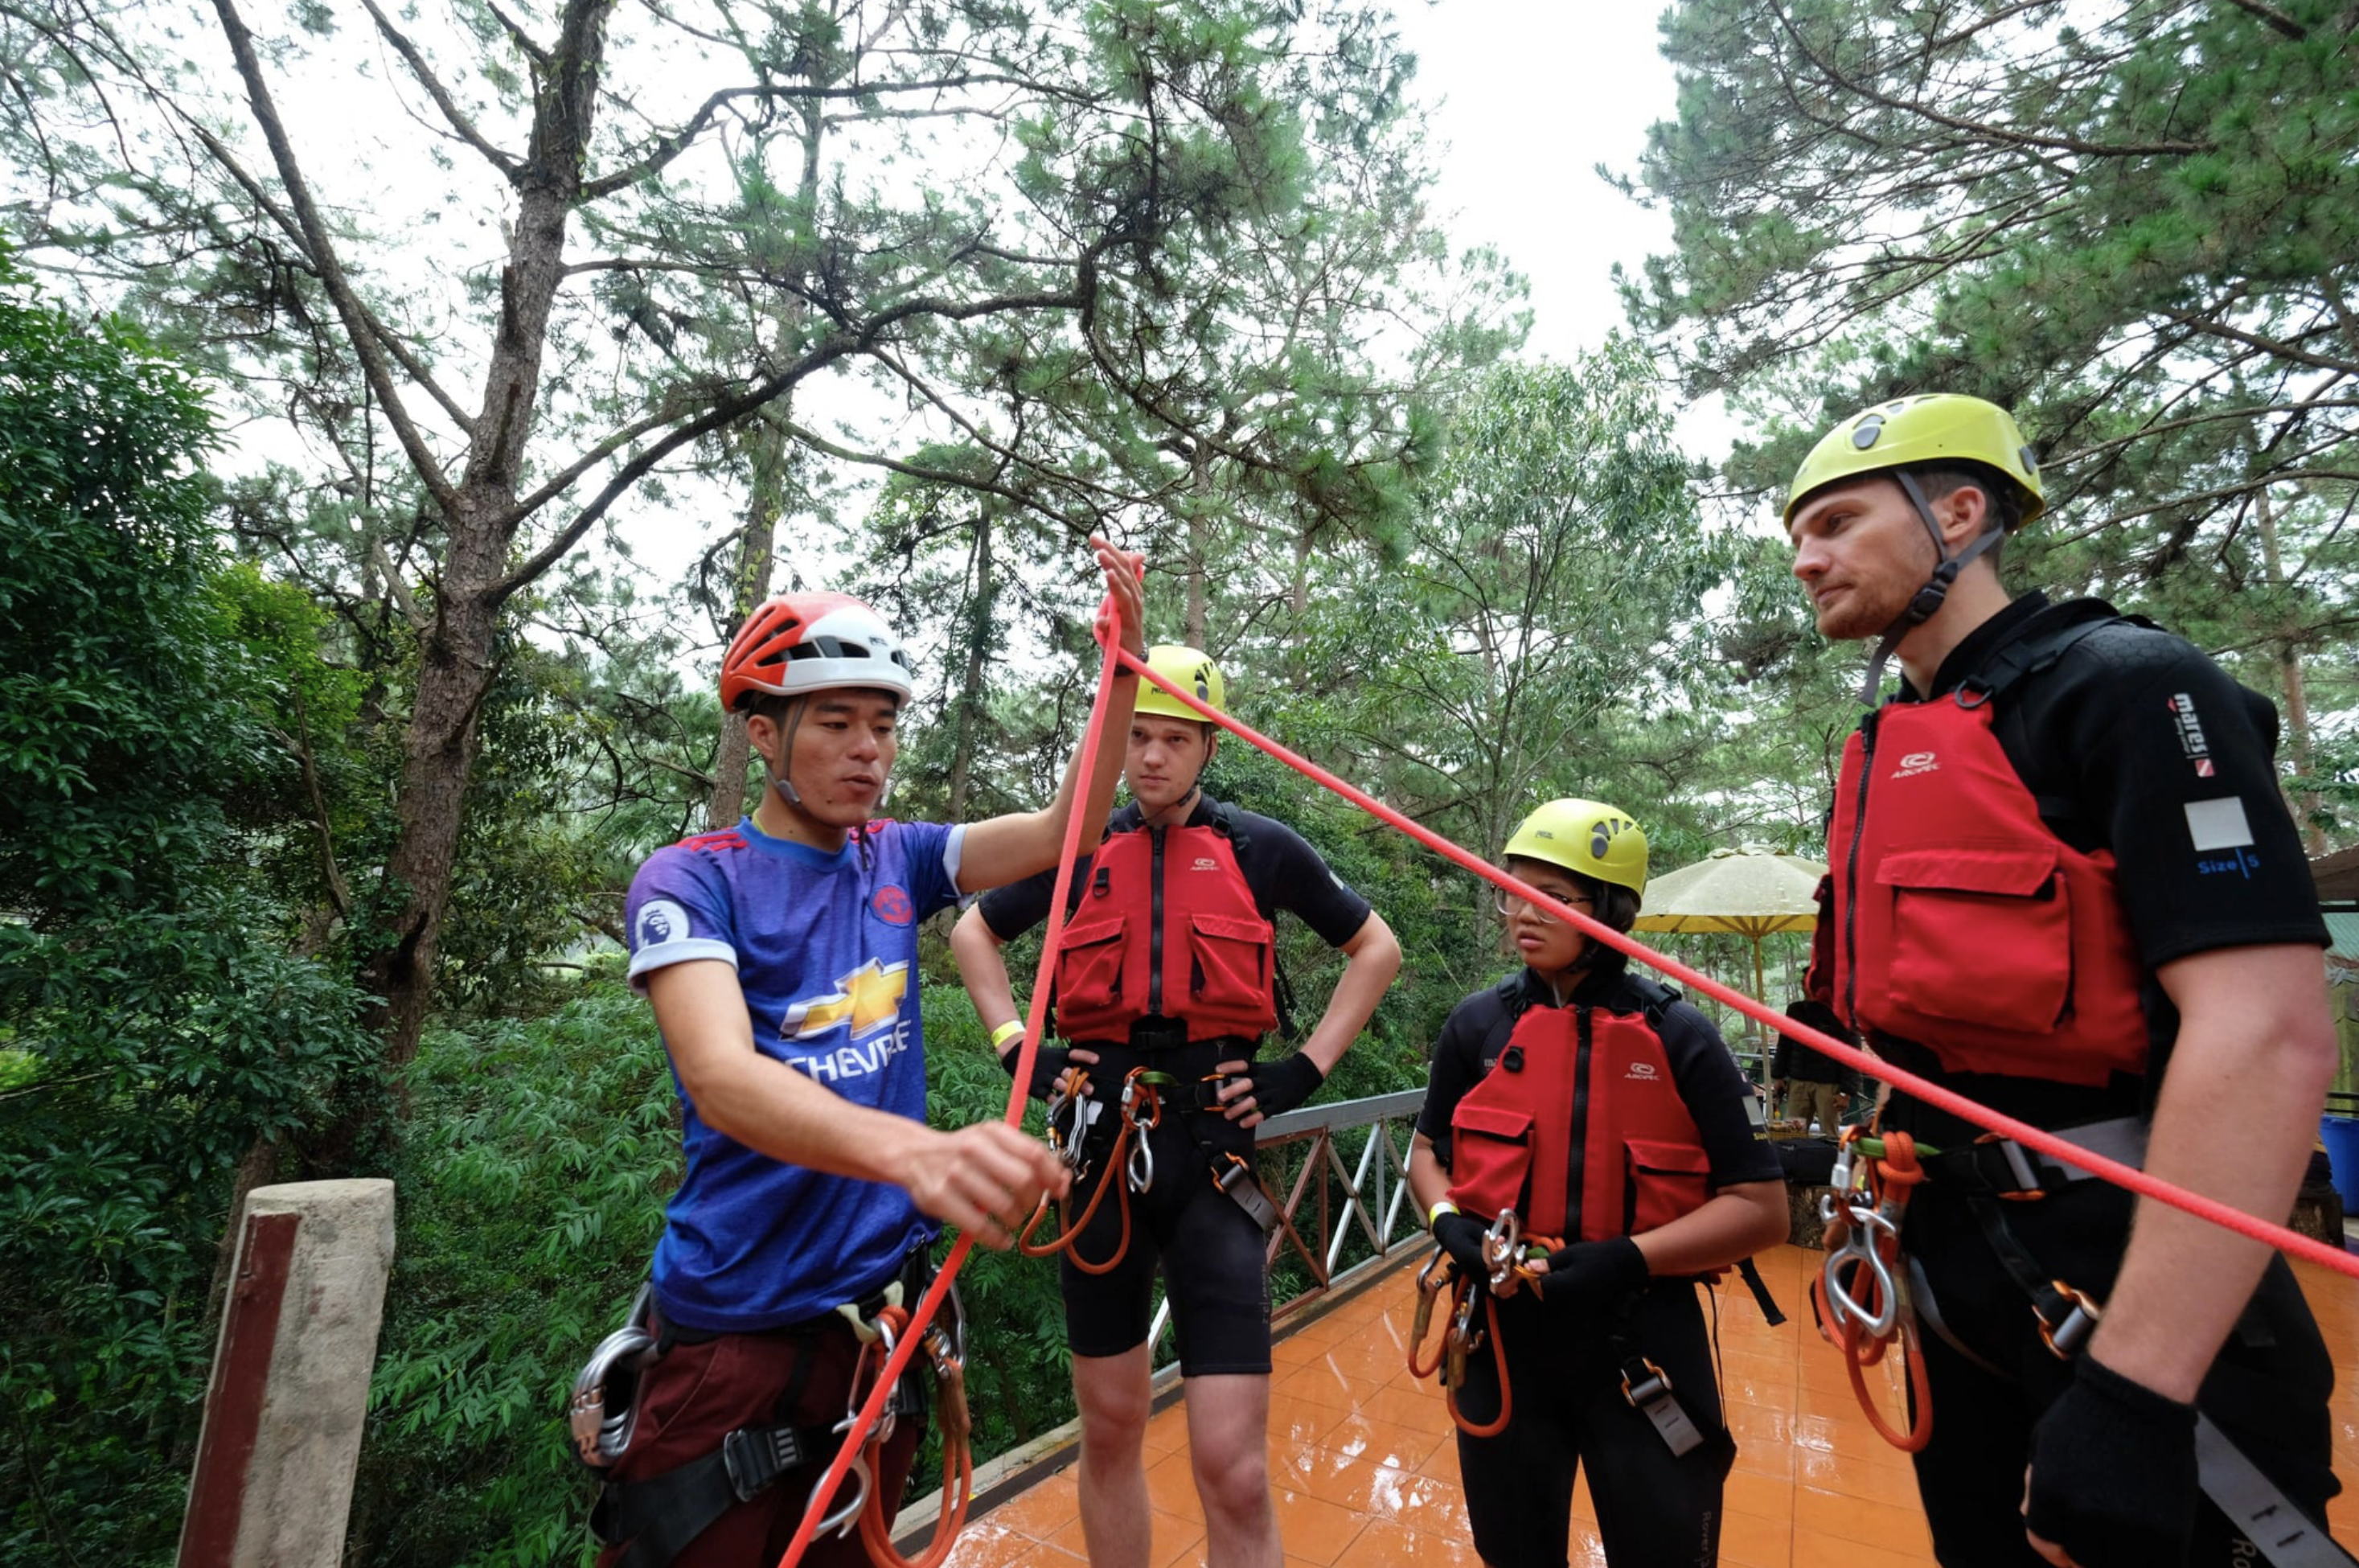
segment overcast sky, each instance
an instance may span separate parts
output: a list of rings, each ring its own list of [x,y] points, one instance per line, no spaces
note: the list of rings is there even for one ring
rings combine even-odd
[[[1457,245],[1495,244],[1530,280],[1534,323],[1529,352],[1558,360],[1596,344],[1624,318],[1610,273],[1617,260],[1635,272],[1647,255],[1669,248],[1669,220],[1610,190],[1593,170],[1601,161],[1619,172],[1634,172],[1649,124],[1674,116],[1674,74],[1657,49],[1659,5],[1569,0],[1396,0],[1403,38],[1419,60],[1418,95],[1432,108],[1428,128],[1440,172],[1440,213]]]

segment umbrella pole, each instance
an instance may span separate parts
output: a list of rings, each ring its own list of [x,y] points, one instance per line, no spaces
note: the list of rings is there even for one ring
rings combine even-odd
[[[1753,996],[1766,1002],[1766,986],[1760,933],[1755,933],[1751,938],[1754,952],[1756,982]],[[1759,1063],[1763,1087],[1767,1089],[1770,1082],[1771,1042],[1765,1034],[1762,1039]]]

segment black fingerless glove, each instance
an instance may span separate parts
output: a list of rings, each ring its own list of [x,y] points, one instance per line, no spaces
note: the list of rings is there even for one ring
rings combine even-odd
[[[1028,1097],[1045,1102],[1049,1098],[1059,1079],[1069,1064],[1070,1048],[1043,1043],[1035,1053],[1032,1076],[1027,1091]],[[1013,1079],[1021,1051],[1020,1043],[998,1058],[1003,1068]]]
[[[2180,1568],[2187,1563],[2200,1494],[2194,1443],[2196,1410],[2123,1377],[2085,1355],[2078,1361],[2075,1383],[2052,1404],[2033,1430],[2026,1523],[2033,1532],[2064,1549],[2083,1568]]]
[[[1489,1228],[1486,1222],[1454,1212],[1445,1212],[1435,1217],[1430,1227],[1434,1237],[1467,1278],[1479,1280],[1487,1279],[1488,1271],[1483,1258],[1483,1246]]]
[[[1541,1300],[1552,1309],[1582,1315],[1600,1314],[1619,1307],[1626,1299],[1644,1290],[1651,1276],[1643,1254],[1631,1238],[1621,1236],[1600,1241],[1572,1243],[1548,1256],[1548,1270],[1534,1282]]]
[[[1325,1074],[1307,1054],[1298,1051],[1269,1062],[1256,1065],[1251,1072],[1255,1106],[1265,1118],[1275,1116],[1299,1106],[1314,1094],[1324,1082]]]

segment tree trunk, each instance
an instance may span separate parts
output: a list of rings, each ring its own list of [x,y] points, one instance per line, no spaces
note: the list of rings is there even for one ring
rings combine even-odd
[[[748,442],[752,478],[737,568],[733,577],[731,635],[770,593],[775,570],[777,528],[785,513],[783,475],[788,463],[787,439],[773,422],[764,419],[754,426]],[[724,713],[712,772],[714,783],[708,809],[708,825],[715,831],[734,826],[745,813],[751,752],[744,714]]]
[[[386,868],[386,893],[399,904],[362,969],[362,984],[376,998],[366,1022],[385,1039],[385,1064],[397,1072],[413,1061],[432,996],[440,923],[448,909],[467,787],[477,752],[481,707],[496,674],[497,634],[519,517],[516,505],[552,302],[562,278],[567,227],[581,185],[602,74],[604,23],[613,0],[568,0],[560,18],[559,39],[537,82],[534,122],[507,261],[500,275],[498,320],[467,467],[446,518],[449,541],[432,621],[421,638],[419,668],[396,808],[397,837]],[[348,1172],[364,1128],[364,1114],[354,1111],[306,1151],[310,1166],[321,1174]]]
[[[769,596],[775,574],[777,529],[787,511],[786,481],[792,454],[783,429],[791,415],[792,393],[780,397],[776,416],[761,415],[749,431],[751,483],[745,537],[735,580],[732,634],[755,607]],[[745,813],[751,760],[750,745],[743,714],[723,713],[714,768],[714,785],[708,810],[708,825],[716,831],[734,825]],[[798,193],[803,212],[813,211],[818,187],[824,117],[815,101],[801,106],[803,160]],[[808,310],[799,274],[794,287],[780,291],[784,302],[778,316],[789,338],[799,330]]]
[[[1190,493],[1191,506],[1187,517],[1186,572],[1187,588],[1183,641],[1189,646],[1220,658],[1222,651],[1209,647],[1208,555],[1213,524],[1209,513],[1211,495],[1208,451],[1201,442],[1191,444],[1190,458],[1191,472]]]
[[[973,758],[985,701],[986,653],[995,638],[992,544],[994,517],[987,507],[978,518],[968,620],[968,647],[962,683],[951,704],[955,717],[954,746],[948,787],[947,819],[954,822],[967,821]]]
[[[2289,749],[2297,774],[2305,779],[2314,776],[2311,728],[2307,706],[2306,687],[2299,648],[2289,631],[2274,641],[2283,692]],[[2315,790],[2288,790],[2288,800],[2308,854],[2314,857],[2327,854],[2329,846],[2320,818],[2321,803]],[[2276,524],[2268,495],[2264,490],[2256,496],[2256,513],[2264,550],[2265,565],[2273,586],[2286,588]]]

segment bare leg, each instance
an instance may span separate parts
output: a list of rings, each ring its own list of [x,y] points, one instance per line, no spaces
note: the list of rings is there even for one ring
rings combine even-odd
[[[1206,1559],[1225,1568],[1280,1568],[1282,1557],[1267,1474],[1267,1435],[1270,1378],[1266,1375],[1207,1375],[1187,1380],[1186,1403],[1194,1479],[1207,1520]]]
[[[1074,1356],[1071,1363],[1082,1431],[1078,1484],[1083,1533],[1093,1568],[1148,1568],[1150,1521],[1142,1438],[1151,1405],[1149,1348],[1143,1345],[1114,1356]]]

